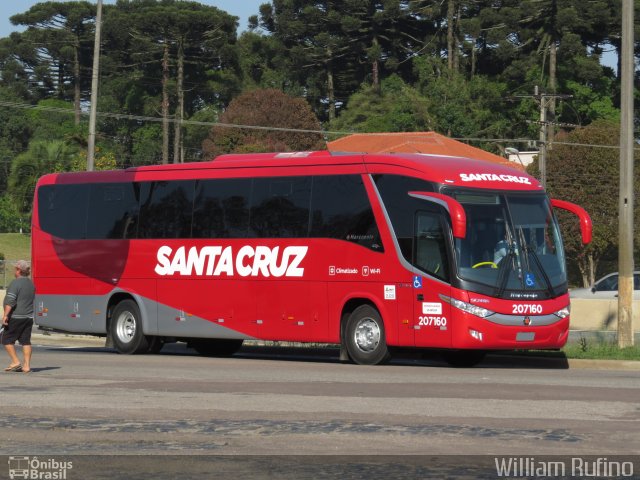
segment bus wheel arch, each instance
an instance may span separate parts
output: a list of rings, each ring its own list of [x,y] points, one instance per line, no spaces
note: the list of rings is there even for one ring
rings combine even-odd
[[[108,328],[107,333],[117,351],[122,354],[129,354],[146,353],[149,349],[149,340],[143,331],[142,322],[142,316],[138,303],[129,294],[116,294],[110,300],[108,307]]]
[[[366,365],[373,365],[387,362],[390,358],[389,349],[387,345],[385,325],[380,311],[372,301],[365,299],[351,299],[344,306],[341,317],[341,352],[346,352],[349,358],[356,363]]]

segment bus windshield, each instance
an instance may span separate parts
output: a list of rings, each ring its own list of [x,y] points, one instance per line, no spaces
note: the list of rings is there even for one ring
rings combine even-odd
[[[566,285],[565,259],[557,221],[553,215],[548,198],[542,194],[490,193],[473,191],[456,191],[451,195],[464,206],[467,218],[466,238],[455,240],[455,252],[459,278],[477,287],[472,289],[498,297],[507,298],[542,298],[554,296],[554,291]]]

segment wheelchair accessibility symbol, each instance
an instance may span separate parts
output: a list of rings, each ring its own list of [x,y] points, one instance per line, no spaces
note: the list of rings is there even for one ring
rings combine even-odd
[[[419,289],[417,288],[422,288],[422,278],[419,276],[414,276],[413,279],[413,288]]]
[[[527,273],[525,277],[525,282],[527,287],[532,287],[535,285],[535,281],[534,276],[532,273]]]

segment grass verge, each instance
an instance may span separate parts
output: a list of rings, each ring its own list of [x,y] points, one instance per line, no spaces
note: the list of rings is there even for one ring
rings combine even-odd
[[[0,251],[4,256],[5,259],[10,261],[15,260],[24,259],[29,260],[31,256],[31,252],[30,243],[31,239],[29,235],[17,233],[0,233]]]
[[[631,347],[620,349],[617,345],[617,343],[605,342],[588,341],[583,338],[579,341],[569,343],[559,351],[541,350],[518,350],[510,353],[515,355],[555,358],[602,360],[617,360],[640,361],[640,345],[635,345]]]
[[[578,342],[573,342],[566,345],[562,350],[568,358],[585,359],[614,360],[640,360],[640,345],[636,345],[622,349],[618,347],[617,343],[589,341],[582,337]]]

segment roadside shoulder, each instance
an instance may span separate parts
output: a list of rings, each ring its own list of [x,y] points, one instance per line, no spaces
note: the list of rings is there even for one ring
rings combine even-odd
[[[626,360],[612,360],[590,359],[568,359],[569,364],[569,368],[578,369],[587,369],[610,370],[631,370],[640,371],[640,361]]]

